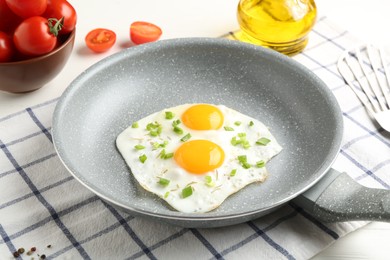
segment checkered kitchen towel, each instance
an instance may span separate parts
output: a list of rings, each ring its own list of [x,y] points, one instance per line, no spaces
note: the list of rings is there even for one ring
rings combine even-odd
[[[291,203],[271,214],[254,221],[229,227],[210,229],[187,229],[154,222],[122,213],[105,203],[75,180],[62,165],[54,150],[51,137],[51,118],[57,98],[0,119],[0,259],[13,259],[13,253],[23,247],[26,252],[19,254],[22,259],[38,258],[44,255],[48,258],[87,259],[210,259],[214,258],[221,259],[307,259],[313,256],[346,234],[362,226],[366,222],[354,222],[329,224],[321,223],[308,213]],[[310,42],[304,52],[294,58],[314,72],[326,82],[337,98],[342,108],[346,131],[340,155],[333,167],[338,170],[347,172],[357,181],[367,186],[390,189],[390,135],[371,121],[365,110],[351,91],[344,83],[337,70],[336,62],[342,51],[355,45],[356,41],[346,32],[337,28],[325,18],[320,18],[310,36]]]

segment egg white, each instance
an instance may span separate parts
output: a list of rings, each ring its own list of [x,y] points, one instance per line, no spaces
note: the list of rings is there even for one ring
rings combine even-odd
[[[179,135],[172,131],[172,121],[179,119],[184,111],[194,104],[185,104],[154,113],[138,121],[138,128],[129,127],[119,134],[116,140],[117,147],[130,169],[132,174],[142,187],[163,199],[176,210],[187,213],[201,213],[211,211],[220,205],[230,195],[238,191],[253,182],[264,182],[268,174],[265,166],[260,168],[255,166],[256,162],[263,160],[266,163],[281,151],[281,147],[265,125],[258,120],[222,105],[217,105],[224,115],[224,124],[219,130],[193,130],[186,127],[182,122],[179,126],[183,129],[183,134]],[[191,140],[204,139],[217,143],[224,151],[225,157],[224,163],[216,170],[202,174],[194,174],[188,172],[179,166],[173,158],[163,159],[159,156],[163,149],[168,153],[173,152],[184,143],[180,139],[187,133],[191,134]],[[250,146],[247,150],[240,145],[232,146],[231,139],[239,133],[245,133]],[[153,138],[146,129],[146,124],[157,122],[163,127],[159,136]],[[249,169],[244,169],[237,158],[241,155],[246,155],[248,163],[252,165]],[[193,191],[191,196],[183,198],[182,191],[187,185],[192,185]],[[255,142],[263,136],[271,141],[266,145],[259,145]],[[160,177],[170,180],[169,186],[164,186],[158,183]],[[152,143],[163,143],[168,142],[164,148],[154,149]],[[173,112],[175,116],[172,120],[166,120],[165,111]],[[205,178],[206,174],[212,177],[213,185],[207,185]],[[144,164],[140,162],[139,156],[144,154],[147,158]],[[134,149],[135,145],[143,145],[146,149],[138,150]],[[225,131],[224,126],[232,127],[235,131]],[[235,175],[229,175],[233,169],[237,169]],[[242,122],[238,127],[234,122]]]

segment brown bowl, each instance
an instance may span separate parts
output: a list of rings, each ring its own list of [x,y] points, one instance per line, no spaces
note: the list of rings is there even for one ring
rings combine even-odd
[[[0,63],[0,90],[1,90],[13,93],[20,93],[33,91],[40,88],[57,76],[60,71],[62,70],[71,54],[74,45],[75,37],[75,30],[65,38],[60,46],[51,52],[45,55],[24,60],[12,62]]]

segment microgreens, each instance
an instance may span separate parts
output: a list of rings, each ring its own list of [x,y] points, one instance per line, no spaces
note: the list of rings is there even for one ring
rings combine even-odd
[[[215,186],[215,182],[213,181],[211,176],[207,175],[206,177],[205,175],[205,184],[210,187],[211,187]]]
[[[189,133],[187,134],[180,139],[182,142],[186,142],[187,141],[191,138],[191,134]]]
[[[181,121],[178,119],[174,121],[173,120],[172,125],[173,127],[178,126],[180,123],[181,125]]]
[[[233,169],[230,173],[229,175],[232,177],[236,175],[237,169]]]
[[[162,149],[160,153],[159,152],[159,157],[162,159],[166,160],[172,158],[174,154],[172,153],[166,153],[165,149]]]
[[[237,133],[239,134],[231,139],[231,144],[234,146],[239,145],[243,145],[241,146],[245,149],[251,148],[250,147],[249,141],[246,138],[246,133]]]
[[[138,144],[139,145],[135,145],[134,147],[136,150],[140,150],[145,149],[145,146]]]
[[[181,122],[178,118],[177,120],[176,120],[172,122],[173,130],[175,133],[180,135],[183,134],[183,129],[177,126],[182,123]]]
[[[271,140],[267,138],[263,137],[261,138],[255,142],[257,143],[255,144],[264,146],[267,145],[270,141],[271,143]]]
[[[174,126],[173,129],[174,132],[179,135],[183,134],[183,129],[177,126]]]
[[[165,114],[165,119],[169,119],[167,120],[173,119],[174,115],[175,117],[174,113],[173,113],[170,111],[166,111]]]
[[[168,141],[164,141],[163,143],[154,142],[152,143],[153,149],[154,150],[158,149],[159,148],[164,148],[168,145]]]
[[[228,126],[224,126],[225,131],[234,131],[234,128]]]
[[[257,162],[256,161],[256,166],[257,168],[261,168],[265,166],[265,161],[261,160]]]
[[[241,155],[237,157],[237,158],[241,165],[244,169],[248,169],[252,167],[251,166],[247,161],[247,156],[245,155]]]
[[[146,126],[146,130],[148,130],[150,135],[154,137],[158,136],[160,135],[162,130],[162,126],[157,122],[153,122],[155,123],[150,123]]]
[[[160,177],[158,182],[157,183],[163,186],[168,186],[170,182],[170,180],[163,178]]]
[[[139,155],[139,159],[141,163],[143,163],[147,160],[147,156],[144,154],[140,156]]]
[[[192,186],[189,186],[185,187],[182,191],[182,198],[186,198],[192,195],[193,193],[193,188]]]

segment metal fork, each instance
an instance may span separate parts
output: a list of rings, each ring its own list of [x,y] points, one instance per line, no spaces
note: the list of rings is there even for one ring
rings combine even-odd
[[[373,118],[375,118],[379,125],[385,130],[390,132],[390,80],[388,68],[383,49],[375,47],[371,45],[365,45],[352,50],[345,51],[338,60],[338,69],[345,81],[363,104]]]

